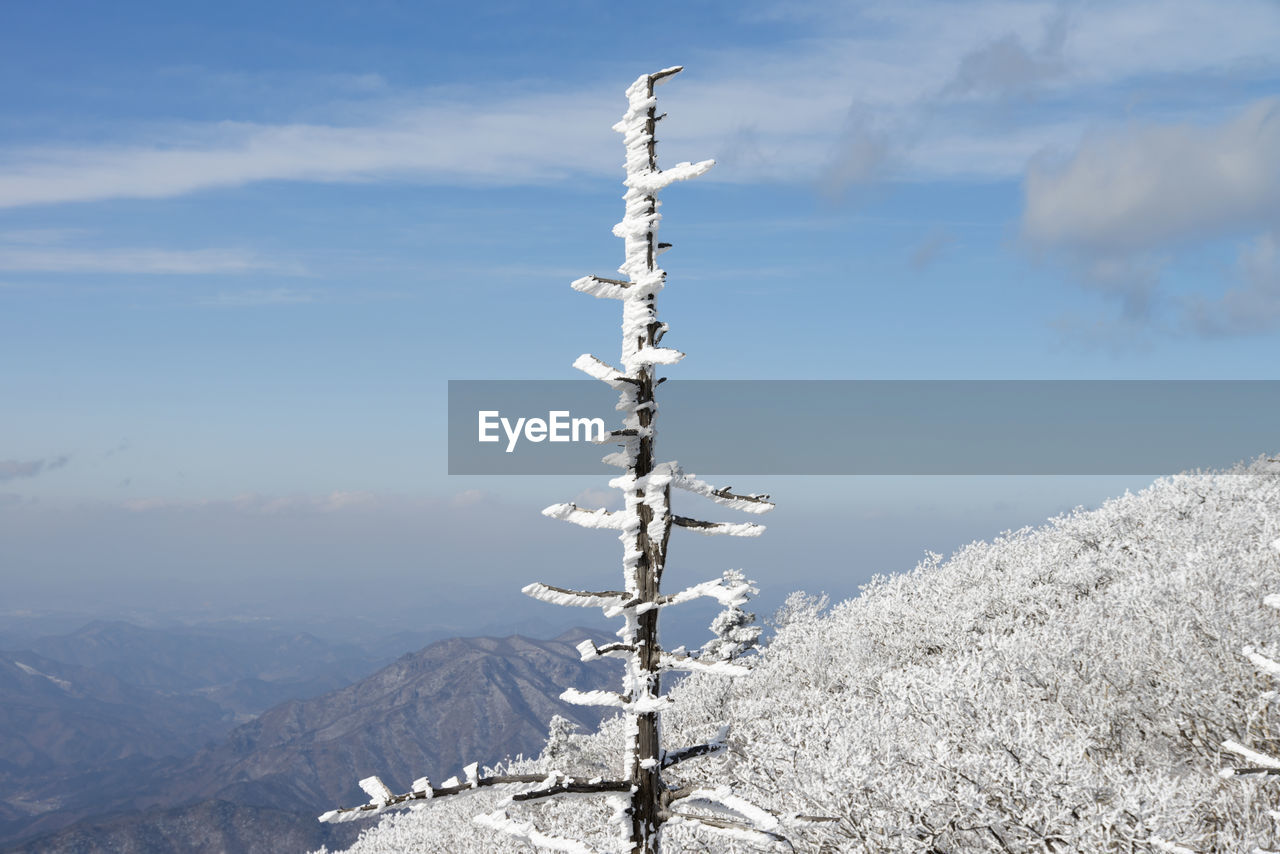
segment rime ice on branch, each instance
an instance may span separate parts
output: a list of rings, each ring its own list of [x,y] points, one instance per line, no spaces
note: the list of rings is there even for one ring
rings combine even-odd
[[[1275,776],[1280,775],[1280,759],[1273,755],[1252,749],[1234,740],[1227,740],[1221,744],[1223,749],[1238,756],[1246,762],[1247,766],[1223,768],[1220,774],[1224,779],[1237,775],[1257,774]],[[1258,670],[1272,677],[1280,677],[1280,662],[1261,653],[1251,645],[1247,645],[1240,651]],[[1264,597],[1263,604],[1271,608],[1280,610],[1280,594],[1273,593]],[[1270,543],[1272,549],[1280,552],[1280,538]],[[1276,692],[1269,692],[1266,699],[1271,700],[1276,697]]]
[[[773,508],[766,495],[735,494],[687,475],[676,462],[658,462],[655,453],[657,365],[675,364],[685,354],[659,345],[668,327],[658,319],[656,299],[666,280],[656,258],[670,245],[657,242],[660,191],[669,184],[699,176],[715,165],[712,159],[658,170],[654,131],[659,120],[653,88],[682,69],[675,66],[637,79],[627,90],[628,110],[613,129],[623,134],[626,149],[625,216],[612,232],[624,241],[623,279],[588,276],[571,283],[578,292],[623,302],[621,368],[616,368],[593,356],[582,355],[573,366],[619,390],[623,426],[613,433],[622,449],[604,458],[625,471],[609,483],[623,493],[626,503],[621,511],[587,510],[566,503],[548,507],[543,514],[585,527],[618,531],[623,547],[623,589],[581,592],[538,583],[524,587],[525,594],[554,604],[601,607],[607,615],[623,618],[618,642],[599,646],[588,640],[578,647],[584,661],[608,655],[626,662],[621,692],[567,690],[561,697],[572,703],[620,708],[629,718],[629,747],[623,780],[578,779],[556,771],[544,777],[521,775],[478,777],[471,765],[465,785],[453,780],[436,789],[423,779],[410,793],[394,797],[379,780],[361,783],[373,800],[363,807],[326,813],[322,820],[345,820],[406,803],[494,786],[513,789],[509,804],[562,795],[598,794],[615,797],[625,849],[633,854],[656,854],[665,822],[695,825],[768,844],[782,841],[779,818],[746,802],[723,786],[668,788],[662,770],[694,758],[720,752],[726,747],[727,728],[704,743],[667,751],[662,745],[659,718],[669,699],[661,692],[661,674],[673,670],[706,670],[731,676],[743,668],[718,658],[663,651],[659,644],[658,618],[662,608],[707,595],[732,608],[744,603],[751,589],[738,573],[700,584],[670,596],[659,591],[672,527],[709,535],[758,536],[764,527],[751,523],[706,521],[672,514],[672,488],[702,496],[730,509],[759,515]],[[510,816],[505,808],[478,818],[480,822],[539,846],[573,852],[589,851],[581,842],[551,837]]]

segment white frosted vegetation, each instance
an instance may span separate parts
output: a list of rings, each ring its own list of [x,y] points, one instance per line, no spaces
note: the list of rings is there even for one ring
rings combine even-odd
[[[728,749],[665,772],[672,787],[713,779],[781,818],[793,813],[839,816],[839,824],[787,826],[786,834],[799,852],[1115,852],[1186,851],[1214,854],[1277,850],[1280,787],[1262,774],[1221,778],[1218,770],[1258,760],[1223,747],[1225,741],[1265,758],[1280,734],[1272,680],[1241,653],[1245,644],[1280,638],[1280,619],[1262,600],[1280,586],[1280,553],[1269,545],[1280,536],[1280,472],[1271,467],[1165,478],[1142,492],[962,549],[945,561],[935,555],[909,573],[876,579],[861,596],[824,611],[812,598],[792,597],[777,633],[748,675],[732,680],[694,673],[670,691],[674,703],[664,715],[664,737],[674,744],[709,739],[729,720]],[[387,816],[352,849],[354,854],[512,850],[473,833],[466,814]],[[572,737],[555,760],[575,773],[608,773],[629,731],[616,719],[596,734]],[[608,805],[576,801],[573,810],[541,811],[535,821],[544,831],[607,847]],[[753,842],[668,822],[665,839],[674,850],[726,852],[762,850]]]
[[[997,833],[1018,850],[1102,851],[1156,837],[1199,851],[1241,851],[1272,843],[1274,796],[1263,783],[1234,791],[1214,774],[1221,763],[1220,735],[1235,734],[1245,743],[1274,737],[1277,722],[1271,705],[1257,698],[1259,679],[1240,651],[1244,637],[1275,636],[1259,594],[1280,577],[1280,560],[1263,546],[1280,528],[1280,484],[1273,474],[1175,477],[1089,513],[1076,513],[960,551],[946,565],[931,559],[910,574],[880,579],[859,599],[841,604],[824,617],[803,616],[781,631],[750,678],[728,689],[727,713],[756,768],[737,766],[740,786],[764,799],[771,776],[797,781],[772,807],[841,815],[841,846],[854,851],[1003,851]],[[682,731],[686,692],[695,690],[696,674],[681,692],[667,726]]]

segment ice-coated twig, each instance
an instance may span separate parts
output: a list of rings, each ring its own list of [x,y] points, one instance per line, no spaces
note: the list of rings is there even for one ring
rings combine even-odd
[[[630,784],[619,781],[610,781],[594,779],[583,782],[578,780],[566,779],[565,781],[547,787],[517,793],[511,796],[512,802],[526,802],[569,794],[625,793],[630,791]]]
[[[1261,655],[1251,646],[1245,646],[1242,650],[1243,655],[1260,670],[1270,675],[1276,676],[1280,676],[1280,664],[1268,657]]]
[[[781,823],[778,817],[771,812],[755,805],[743,798],[733,794],[727,785],[711,788],[695,788],[683,790],[673,794],[672,801],[681,801],[684,806],[705,810],[747,822],[753,828],[766,832],[779,830]]]
[[[715,737],[701,744],[693,745],[673,751],[663,751],[661,762],[663,768],[670,767],[690,759],[722,753],[728,748],[729,727],[725,725],[720,728]]]
[[[780,833],[760,830],[743,821],[710,816],[671,812],[665,821],[670,825],[685,824],[692,824],[710,829],[719,833],[744,842],[774,848],[795,849],[790,841]]]
[[[679,655],[664,653],[660,657],[660,665],[666,670],[676,670],[690,672],[698,672],[721,676],[741,676],[750,673],[750,667],[719,660],[705,660],[687,655]]]
[[[589,510],[582,509],[571,503],[559,503],[543,509],[542,514],[551,518],[567,521],[585,528],[594,528],[620,530],[625,526],[628,520],[626,514],[611,512],[603,509]]]
[[[713,788],[686,788],[672,793],[670,800],[672,804],[679,802],[682,807],[696,809],[699,813],[671,812],[672,817],[685,821],[693,821],[712,829],[727,833],[744,841],[767,844],[792,848],[791,843],[782,832],[784,825],[777,815],[733,794],[727,785]]]
[[[464,772],[468,778],[466,782],[458,782],[456,778],[452,778],[439,787],[431,788],[426,778],[420,778],[411,791],[396,796],[375,776],[360,781],[361,788],[371,796],[371,801],[361,806],[331,810],[318,817],[321,822],[340,823],[374,815],[392,808],[407,806],[419,801],[429,801],[445,797],[469,794],[481,788],[516,789],[521,800],[530,800],[543,796],[541,792],[568,790],[587,792],[629,792],[629,784],[624,782],[577,778],[554,772],[547,774],[524,774],[479,776],[477,763],[472,763]]]
[[[579,643],[576,648],[580,655],[580,660],[585,662],[594,660],[604,657],[625,658],[636,652],[636,648],[633,644],[619,643],[610,643],[602,647],[597,645],[593,640],[588,639]]]
[[[1225,779],[1238,775],[1280,775],[1280,759],[1248,748],[1233,740],[1228,740],[1221,745],[1224,749],[1241,757],[1247,761],[1253,763],[1253,767],[1225,767],[1218,772],[1219,776]],[[1267,656],[1261,654],[1251,645],[1246,645],[1241,650],[1243,655],[1262,672],[1274,677],[1280,676],[1280,663]],[[1280,594],[1272,593],[1263,597],[1263,604],[1269,607],[1280,609]],[[1275,550],[1280,550],[1280,538],[1270,544]]]
[[[758,536],[764,532],[765,526],[754,523],[732,523],[704,521],[682,516],[672,516],[672,524],[706,535],[723,535],[743,537],[753,537]]]
[[[756,514],[764,513],[774,509],[775,505],[769,501],[769,494],[733,494],[730,487],[717,488],[691,474],[686,474],[676,463],[667,463],[672,473],[672,486],[709,498],[719,504],[741,511]]]
[[[370,805],[377,807],[386,806],[393,800],[395,796],[391,789],[377,776],[370,776],[359,781],[358,785],[364,792],[370,796]]]
[[[531,821],[519,821],[511,818],[506,810],[502,809],[491,813],[486,813],[475,816],[473,820],[480,825],[488,827],[541,849],[563,852],[567,854],[599,854],[596,850],[576,840],[553,836],[539,831]]]
[[[585,692],[570,688],[561,693],[560,698],[569,703],[576,705],[619,708],[630,714],[647,714],[656,712],[665,707],[671,702],[667,695],[657,696],[643,696],[636,698],[612,692],[598,690]]]
[[[642,366],[663,365],[669,365],[674,364],[682,360],[686,354],[675,349],[649,346],[636,348],[635,352],[625,358],[624,362],[630,370]]]
[[[600,690],[582,691],[570,687],[560,694],[560,698],[566,702],[576,705],[589,706],[612,707],[620,708],[628,704],[628,698],[618,693]]]
[[[622,591],[577,591],[536,582],[522,587],[522,592],[532,598],[552,604],[582,607],[596,607],[609,608],[622,605],[632,599],[632,595]]]
[[[627,290],[633,286],[631,282],[623,280],[612,279],[591,275],[574,280],[570,286],[575,290],[599,298],[626,299],[628,295]]]
[[[1254,764],[1257,768],[1243,769],[1224,769],[1224,771],[1230,771],[1234,774],[1263,773],[1280,773],[1280,760],[1246,747],[1233,740],[1228,740],[1222,743],[1222,747],[1226,750],[1237,755]]]
[[[596,357],[589,354],[583,354],[573,363],[573,367],[594,378],[602,381],[614,388],[621,388],[629,381],[620,371]]]
[[[661,171],[644,173],[627,178],[626,185],[646,195],[652,195],[674,183],[700,176],[710,170],[715,164],[715,160],[705,160],[697,163],[683,162]]]
[[[715,598],[722,606],[739,606],[746,603],[756,589],[747,581],[736,584],[725,584],[723,579],[714,579],[697,584],[671,595],[662,597],[661,604],[665,606],[679,604],[703,597]]]

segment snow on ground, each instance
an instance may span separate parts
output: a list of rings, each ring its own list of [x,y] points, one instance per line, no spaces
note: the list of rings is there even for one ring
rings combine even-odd
[[[731,784],[737,793],[776,810],[838,817],[828,830],[793,833],[796,851],[903,852],[1154,851],[1237,852],[1280,848],[1276,814],[1280,793],[1266,778],[1218,775],[1241,762],[1224,741],[1271,753],[1280,741],[1273,680],[1250,663],[1245,645],[1274,659],[1280,646],[1280,615],[1262,601],[1280,585],[1280,465],[1262,461],[1227,472],[1187,474],[1160,480],[1143,491],[963,548],[946,560],[934,555],[910,572],[879,578],[857,598],[833,606],[797,593],[779,615],[780,627],[750,675],[734,679],[695,673],[672,691],[674,705],[663,717],[668,748],[711,738],[722,720],[732,723],[729,754],[690,761],[667,773],[670,783]],[[478,796],[383,818],[350,849],[351,854],[504,851],[510,845],[469,819],[494,808]],[[575,800],[531,809],[512,808],[513,817],[533,819],[542,831],[607,847],[609,804]],[[624,733],[614,721],[594,735],[558,739],[554,753],[518,767],[603,773],[612,766]],[[673,850],[748,851],[744,843],[697,832],[709,848],[696,847],[681,825],[667,837]]]

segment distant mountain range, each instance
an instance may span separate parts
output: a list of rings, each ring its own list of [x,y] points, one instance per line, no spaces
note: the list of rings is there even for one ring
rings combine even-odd
[[[568,684],[591,690],[614,680],[607,663],[582,664],[573,645],[590,633],[582,629],[545,642],[521,637],[450,639],[406,655],[364,678],[307,699],[305,692],[329,682],[348,682],[361,663],[361,651],[301,635],[245,644],[214,636],[140,628],[124,623],[94,623],[73,634],[34,642],[31,650],[0,654],[0,841],[12,852],[229,852],[284,852],[343,842],[352,831],[323,829],[314,819],[325,808],[364,801],[357,779],[375,773],[397,788],[425,774],[437,780],[459,772],[465,762],[493,763],[508,755],[536,753],[545,741],[548,720],[557,713],[590,727],[598,721],[594,711],[562,703],[557,696]],[[290,690],[297,697],[262,711],[263,701]]]
[[[129,684],[162,693],[204,696],[233,714],[246,719],[286,699],[313,696],[347,684],[367,674],[380,658],[354,645],[329,643],[307,633],[238,637],[219,632],[196,629],[150,629],[118,621],[94,621],[72,634],[37,639],[28,648],[50,659],[87,668],[116,677]]]

